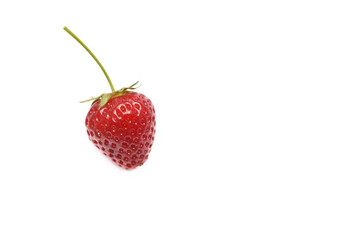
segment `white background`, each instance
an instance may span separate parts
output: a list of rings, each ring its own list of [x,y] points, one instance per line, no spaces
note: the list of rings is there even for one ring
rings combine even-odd
[[[0,6],[0,90],[1,97],[0,126],[0,239],[8,240],[19,239],[110,239],[356,239],[360,239],[360,150],[360,70],[360,8],[357,1],[322,1],[318,0],[286,1],[202,1],[198,0],[166,1],[72,1],[25,1],[1,1]],[[133,171],[124,171],[103,156],[88,140],[84,123],[90,104],[78,104],[82,100],[111,90],[100,69],[83,48],[62,29],[65,25],[80,37],[103,63],[117,89],[140,80],[142,85],[138,90],[153,100],[157,113],[157,134],[149,160],[141,167]]]

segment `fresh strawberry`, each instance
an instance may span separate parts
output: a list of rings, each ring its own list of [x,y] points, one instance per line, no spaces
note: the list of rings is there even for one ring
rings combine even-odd
[[[111,158],[118,165],[126,169],[132,169],[142,165],[147,159],[154,140],[155,128],[155,111],[152,103],[145,95],[134,92],[130,92],[120,96],[110,99],[105,106],[99,109],[100,100],[94,103],[88,113],[85,121],[89,138],[95,145],[99,149],[107,156]]]
[[[136,83],[129,87],[123,88],[116,92],[109,77],[102,65],[94,55],[79,38],[66,27],[63,28],[82,45],[95,60],[103,71],[113,92],[103,94],[98,97],[87,100],[82,102],[90,101],[94,101],[86,117],[85,124],[87,128],[87,133],[90,141],[108,157],[119,166],[127,170],[135,168],[142,165],[147,159],[154,141],[155,129],[156,122],[155,119],[155,110],[151,101],[144,95],[133,91],[135,88]]]

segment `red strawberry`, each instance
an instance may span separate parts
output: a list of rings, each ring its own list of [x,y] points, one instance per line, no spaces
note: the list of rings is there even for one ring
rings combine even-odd
[[[132,169],[142,165],[147,159],[154,140],[155,128],[155,110],[150,100],[142,94],[131,92],[120,96],[110,99],[105,106],[99,109],[100,101],[97,101],[91,108],[86,117],[86,125],[89,138],[104,154],[112,159],[118,165],[126,169]]]
[[[153,144],[155,131],[155,110],[153,104],[145,95],[138,93],[132,91],[137,83],[133,84],[132,86],[115,91],[111,81],[102,65],[82,41],[66,27],[63,28],[80,43],[84,47],[100,66],[104,73],[110,85],[112,92],[103,94],[96,98],[92,98],[83,102],[93,100],[93,104],[87,114],[85,122],[89,138],[95,145],[99,149],[114,162],[121,167],[127,169],[133,169],[142,165],[147,160]]]

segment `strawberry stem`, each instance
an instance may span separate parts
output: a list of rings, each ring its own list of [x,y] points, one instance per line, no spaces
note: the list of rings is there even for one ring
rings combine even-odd
[[[85,49],[93,58],[97,63],[103,72],[106,77],[109,84],[112,92],[115,92],[115,89],[106,71],[100,62],[87,46],[72,32],[71,32],[65,25],[64,30],[72,36],[76,41],[82,45]]]

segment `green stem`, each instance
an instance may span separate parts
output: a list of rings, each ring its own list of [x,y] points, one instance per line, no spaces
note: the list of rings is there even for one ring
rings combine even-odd
[[[68,33],[78,42],[82,45],[85,49],[93,58],[97,63],[102,70],[107,79],[108,82],[111,88],[111,91],[114,92],[115,92],[115,89],[106,71],[100,62],[87,46],[72,32],[71,32],[65,25],[64,30]]]

